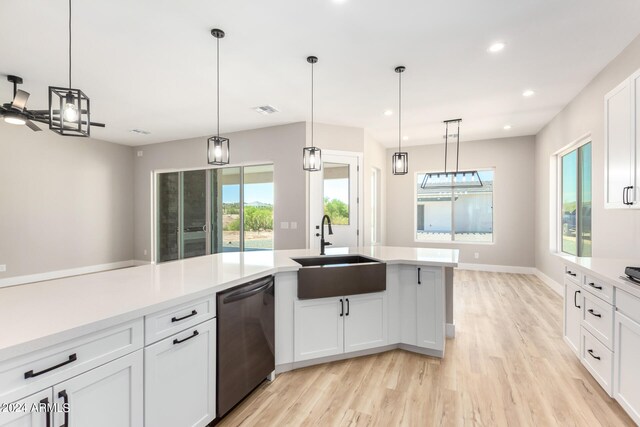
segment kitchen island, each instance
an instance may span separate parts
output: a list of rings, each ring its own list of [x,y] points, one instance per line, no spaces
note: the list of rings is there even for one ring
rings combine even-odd
[[[308,249],[217,254],[154,265],[148,265],[4,288],[0,289],[0,321],[3,326],[0,336],[0,402],[36,401],[63,402],[75,399],[68,393],[93,389],[87,385],[107,383],[104,393],[97,393],[95,399],[127,399],[127,414],[113,414],[129,421],[124,425],[144,425],[143,409],[153,390],[147,390],[150,376],[158,373],[149,369],[159,364],[160,347],[165,341],[170,349],[186,341],[202,350],[180,364],[196,378],[207,377],[200,390],[189,390],[184,397],[204,395],[199,421],[192,425],[206,425],[215,415],[215,398],[215,347],[216,293],[265,276],[275,275],[275,369],[280,372],[312,364],[400,348],[438,357],[444,354],[445,333],[453,335],[452,300],[452,271],[458,261],[458,250],[375,246],[354,248],[329,248],[326,255],[358,254],[386,263],[386,291],[346,297],[349,315],[327,321],[338,300],[329,298],[301,300],[297,298],[297,272],[302,266],[291,259],[318,255]],[[63,415],[54,413],[55,426],[63,422]],[[82,408],[74,407],[76,420],[82,419]],[[126,390],[113,389],[119,377]],[[160,407],[167,407],[161,395],[154,403]],[[88,416],[99,408],[90,406],[83,409]],[[103,405],[117,402],[98,402]]]

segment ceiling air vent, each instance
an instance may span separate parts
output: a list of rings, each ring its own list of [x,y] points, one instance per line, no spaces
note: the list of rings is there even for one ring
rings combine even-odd
[[[262,106],[254,107],[253,110],[259,113],[264,115],[268,115],[273,114],[278,112],[280,111],[276,108],[270,105],[264,105],[266,106]]]
[[[129,131],[132,133],[143,135],[148,135],[151,133],[148,131],[137,129],[133,129]]]

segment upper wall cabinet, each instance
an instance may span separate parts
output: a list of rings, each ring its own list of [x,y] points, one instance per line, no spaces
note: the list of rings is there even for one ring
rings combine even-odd
[[[640,209],[637,194],[640,194],[637,187],[640,182],[640,170],[637,157],[640,153],[640,135],[637,131],[636,123],[640,117],[640,70],[605,95],[605,115],[604,119],[605,135],[605,207],[616,209]]]

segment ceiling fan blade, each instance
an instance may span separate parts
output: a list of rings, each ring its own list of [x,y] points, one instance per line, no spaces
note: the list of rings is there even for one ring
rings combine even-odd
[[[11,105],[11,107],[22,112],[24,109],[26,105],[28,99],[30,95],[29,93],[22,90],[17,90],[16,94]]]
[[[26,120],[26,126],[30,128],[32,130],[37,132],[42,130],[30,120]]]

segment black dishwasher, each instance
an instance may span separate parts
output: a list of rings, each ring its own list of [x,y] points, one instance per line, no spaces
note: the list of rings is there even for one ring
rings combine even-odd
[[[274,304],[275,300],[273,276],[269,276],[217,293],[217,417],[221,418],[253,390],[275,370],[274,344],[275,338]]]

